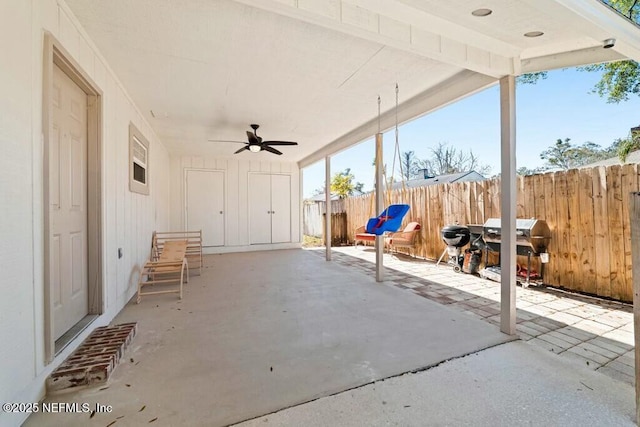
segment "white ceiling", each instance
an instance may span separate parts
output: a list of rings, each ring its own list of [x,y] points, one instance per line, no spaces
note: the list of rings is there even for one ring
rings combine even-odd
[[[283,156],[242,152],[239,156],[307,163],[321,155],[317,150],[341,149],[376,132],[377,98],[380,94],[387,127],[394,110],[396,81],[400,87],[401,121],[413,118],[493,83],[497,77],[513,73],[565,65],[560,55],[578,50],[579,58],[566,56],[564,62],[588,62],[622,57],[618,51],[600,49],[603,39],[612,36],[605,24],[578,15],[573,0],[297,0],[65,0],[99,48],[170,152],[223,156],[233,155],[239,144],[206,142],[210,139],[244,140],[250,123],[261,124],[258,134],[266,139],[299,141],[298,147],[282,147]],[[481,7],[495,11],[485,19],[472,16],[470,12]],[[595,0],[579,0],[600,14],[600,4]],[[538,30],[546,34],[538,38],[525,38],[523,33]]]

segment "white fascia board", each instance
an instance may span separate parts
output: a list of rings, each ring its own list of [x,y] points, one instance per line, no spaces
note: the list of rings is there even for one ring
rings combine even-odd
[[[626,57],[612,49],[604,49],[600,46],[596,47],[561,53],[526,59],[522,60],[521,72],[523,74],[556,69],[594,64],[596,63],[609,62],[625,59]]]
[[[556,16],[563,17],[575,28],[587,33],[596,40],[604,40],[608,38],[613,38],[617,39],[616,45],[611,50],[616,51],[626,58],[640,61],[640,27],[629,21],[618,13],[598,0],[524,0],[537,7],[542,7],[548,10],[552,10]]]
[[[491,50],[487,50],[486,45],[480,47],[461,41],[462,37],[451,38],[437,32],[413,25],[362,7],[345,0],[333,0],[329,2],[320,2],[296,0],[235,0],[236,2],[319,26],[386,46],[395,48],[447,64],[497,78],[516,73],[515,63],[519,66],[519,60],[514,61],[514,57],[497,53]],[[501,50],[512,51],[509,46],[492,39],[492,47],[500,43]],[[378,8],[383,12],[386,8]],[[478,34],[480,38],[485,37]]]
[[[398,125],[422,116],[482,90],[497,83],[498,80],[485,75],[464,70],[458,74],[398,105],[397,117]],[[299,161],[297,166],[301,169],[327,157],[332,156],[372,137],[379,131],[384,132],[394,127],[396,123],[396,112],[394,108],[380,115],[380,120],[376,117],[326,145],[317,151]]]

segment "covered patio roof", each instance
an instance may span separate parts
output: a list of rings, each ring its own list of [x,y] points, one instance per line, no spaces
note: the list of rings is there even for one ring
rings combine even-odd
[[[394,125],[395,82],[402,88],[398,118],[402,122],[413,119],[496,83],[499,77],[567,66],[629,58],[640,58],[640,30],[598,0],[449,1],[425,0],[248,0],[184,1],[152,0],[67,0],[68,4],[170,152],[229,157],[238,148],[237,144],[206,142],[210,139],[245,141],[249,123],[261,124],[259,134],[265,138],[299,141],[299,147],[286,147],[281,160],[297,162],[301,168],[374,135],[378,130],[376,96],[382,97],[382,130]],[[269,153],[241,153],[261,161],[274,159]],[[617,38],[614,48],[603,50],[603,39]],[[477,9],[491,10],[488,16],[474,16]],[[538,37],[526,37],[536,30],[545,33]]]

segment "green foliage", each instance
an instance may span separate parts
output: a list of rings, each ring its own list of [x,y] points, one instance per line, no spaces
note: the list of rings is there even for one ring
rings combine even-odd
[[[529,168],[524,166],[517,168],[516,173],[518,175],[525,176],[537,174],[545,172],[548,169],[544,167]]]
[[[606,99],[608,103],[618,103],[622,101],[627,101],[631,95],[640,95],[640,63],[630,60],[620,61],[579,67],[580,70],[593,72],[596,71],[602,72],[602,76],[599,82],[594,87],[593,92]]]
[[[547,160],[546,169],[559,168],[565,170],[581,166],[611,157],[612,153],[612,148],[603,149],[597,144],[590,142],[586,142],[581,145],[575,145],[570,142],[570,138],[558,139],[555,144],[543,151],[540,155],[541,159]]]
[[[640,20],[640,3],[636,0],[602,0],[603,2],[634,22],[638,23]]]
[[[548,74],[545,70],[540,72],[535,72],[521,75],[517,77],[516,81],[520,84],[536,84],[540,80],[545,80],[548,76]]]
[[[640,149],[640,127],[632,129],[629,137],[624,139],[617,140],[621,142],[618,144],[617,151],[618,156],[623,164],[627,159],[628,155],[632,152]]]
[[[343,171],[337,173],[332,177],[330,189],[332,194],[336,194],[341,198],[347,197],[351,195],[356,191],[361,191],[364,183],[354,183],[355,176],[350,173],[350,168],[348,168]]]

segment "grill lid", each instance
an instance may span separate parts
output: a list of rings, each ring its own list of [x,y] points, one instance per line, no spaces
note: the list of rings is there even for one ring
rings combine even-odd
[[[470,233],[469,228],[465,226],[455,225],[447,225],[441,229],[441,236],[444,242],[449,246],[458,247],[462,247],[469,243],[470,237]]]
[[[551,233],[548,224],[544,220],[532,218],[533,219],[516,219],[516,245],[530,248],[535,253],[547,252],[546,251],[551,238]],[[500,218],[489,218],[483,227],[483,238],[488,243],[499,244],[501,240],[502,231]]]

